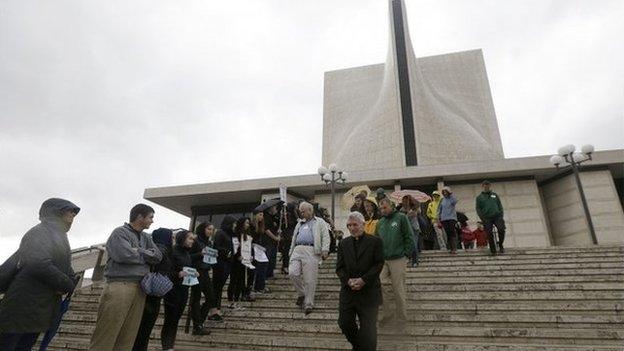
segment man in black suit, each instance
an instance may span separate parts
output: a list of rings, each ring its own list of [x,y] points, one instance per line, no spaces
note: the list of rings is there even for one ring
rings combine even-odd
[[[351,212],[347,219],[347,226],[351,235],[340,242],[338,248],[336,272],[341,282],[338,323],[343,333],[352,345],[354,350],[376,350],[377,340],[377,319],[379,307],[382,301],[382,294],[379,276],[382,270],[384,261],[382,240],[375,236],[364,234],[364,216],[358,212]],[[359,328],[356,322],[356,315],[359,321]]]

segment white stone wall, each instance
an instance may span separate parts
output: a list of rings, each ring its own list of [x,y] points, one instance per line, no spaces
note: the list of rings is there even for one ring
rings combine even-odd
[[[591,244],[588,225],[583,210],[580,196],[573,174],[543,186],[542,190],[550,221],[551,231],[555,245],[570,246]],[[599,244],[614,243],[624,243],[624,215],[610,171],[602,171],[584,172],[580,175]]]
[[[506,247],[542,247],[551,246],[546,221],[537,183],[532,180],[492,183],[492,190],[499,195],[504,209],[504,217],[507,229],[505,241]],[[476,196],[482,192],[480,183],[464,184],[451,186],[454,193],[458,200],[457,210],[465,213],[468,217],[471,228],[476,227],[476,223],[479,219],[475,210]]]

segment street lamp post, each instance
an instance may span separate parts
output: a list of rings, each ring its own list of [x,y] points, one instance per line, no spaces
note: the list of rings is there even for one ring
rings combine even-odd
[[[348,176],[347,172],[340,170],[336,164],[332,163],[327,167],[322,166],[318,168],[318,174],[320,175],[321,179],[326,185],[330,185],[331,193],[331,215],[332,221],[335,221],[335,189],[336,183],[345,184]]]
[[[594,151],[594,145],[582,145],[581,152],[575,152],[575,145],[567,145],[558,149],[558,155],[553,155],[550,159],[550,163],[554,165],[558,170],[565,161],[569,166],[573,172],[580,195],[583,208],[588,225],[592,242],[595,246],[598,243],[592,219],[579,175],[579,168],[582,163],[592,160],[592,154]]]

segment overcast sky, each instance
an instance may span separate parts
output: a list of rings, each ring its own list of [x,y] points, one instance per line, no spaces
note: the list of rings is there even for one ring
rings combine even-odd
[[[141,201],[145,187],[312,173],[321,162],[323,71],[385,62],[388,43],[388,12],[386,0],[109,1],[47,1],[5,0],[0,5],[0,259],[14,251],[23,233],[37,222],[37,211],[42,201],[51,196],[68,198],[83,208],[69,236],[73,248],[105,241],[111,230],[125,221],[131,206]],[[598,150],[624,148],[624,2],[620,0],[556,0],[477,1],[406,0],[412,42],[418,57],[482,48],[486,64],[506,158],[549,154],[565,143],[593,143]],[[187,227],[188,219],[157,206],[155,227]]]

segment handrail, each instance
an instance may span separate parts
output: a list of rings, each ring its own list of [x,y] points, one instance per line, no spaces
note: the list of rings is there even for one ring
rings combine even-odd
[[[80,287],[90,284],[85,284],[84,277],[86,271],[92,269],[94,270],[90,281],[95,282],[103,280],[103,272],[107,260],[107,256],[104,244],[98,244],[87,247],[76,248],[71,251],[71,263],[75,273],[80,275],[81,278],[78,285]]]

